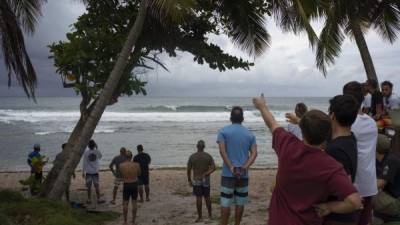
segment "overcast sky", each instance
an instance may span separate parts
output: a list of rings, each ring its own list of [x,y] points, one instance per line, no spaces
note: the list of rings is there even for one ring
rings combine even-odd
[[[365,81],[366,77],[361,59],[355,43],[347,39],[343,46],[342,52],[335,65],[330,67],[328,75],[325,79],[315,66],[315,55],[310,49],[306,36],[296,36],[286,33],[282,33],[273,21],[269,21],[266,26],[272,37],[272,45],[264,55],[255,60],[255,66],[249,71],[238,70],[228,71],[223,73],[209,69],[207,65],[199,65],[193,62],[192,55],[181,52],[177,58],[165,58],[164,62],[171,72],[165,72],[160,68],[148,73],[145,78],[149,83],[147,87],[148,94],[152,96],[254,96],[262,92],[269,96],[330,96],[340,93],[342,85],[351,80]],[[38,74],[37,96],[74,96],[72,89],[63,89],[60,78],[56,73],[52,60],[48,59],[49,50],[46,46],[53,42],[65,39],[65,33],[71,30],[70,25],[75,22],[78,16],[84,13],[84,7],[76,1],[70,0],[51,0],[44,6],[43,15],[35,35],[25,38],[29,53]],[[400,42],[391,45],[381,40],[377,34],[371,31],[366,37],[369,48],[380,80],[391,80],[395,85],[395,90],[400,84]],[[0,61],[0,96],[25,96],[15,81],[10,89],[8,88],[3,61]],[[246,57],[225,36],[211,36],[210,41],[219,45],[227,52],[239,56]]]

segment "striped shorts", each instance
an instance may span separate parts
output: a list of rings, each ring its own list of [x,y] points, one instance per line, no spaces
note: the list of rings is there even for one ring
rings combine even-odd
[[[247,204],[249,200],[248,197],[248,179],[246,178],[242,178],[238,179],[234,177],[222,177],[221,182],[221,199],[220,203],[222,207],[229,207],[233,205],[243,206],[243,205]]]

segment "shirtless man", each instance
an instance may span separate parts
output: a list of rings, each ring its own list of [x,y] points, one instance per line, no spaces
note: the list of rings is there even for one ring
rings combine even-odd
[[[132,162],[132,152],[128,150],[126,154],[127,161],[124,162],[119,165],[119,169],[121,173],[123,180],[123,208],[124,224],[127,225],[127,216],[130,197],[132,200],[132,224],[137,224],[135,223],[137,208],[138,186],[138,177],[141,173],[140,166],[138,163]]]

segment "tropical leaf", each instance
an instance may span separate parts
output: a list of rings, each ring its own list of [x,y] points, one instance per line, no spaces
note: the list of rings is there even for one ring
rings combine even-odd
[[[19,23],[25,31],[29,33],[33,33],[39,17],[42,15],[41,12],[42,5],[48,1],[46,0],[4,0],[7,1],[10,6],[15,14],[17,19],[18,19]]]
[[[196,0],[145,0],[149,1],[149,5],[150,13],[155,17],[159,19],[159,21],[166,23],[166,24],[171,23],[175,24],[182,21],[190,14],[192,10],[197,4]]]
[[[373,26],[383,39],[388,41],[392,44],[397,38],[397,34],[400,30],[400,11],[399,4],[394,4],[394,1],[390,1],[384,0],[379,4],[372,17]]]
[[[34,92],[36,85],[36,74],[27,52],[24,41],[23,33],[20,26],[20,22],[15,11],[15,5],[10,5],[7,0],[4,4],[0,4],[0,39],[1,47],[4,58],[5,65],[8,72],[8,85],[11,86],[11,78],[12,74],[15,74],[16,78],[23,88],[25,92],[28,97],[35,97]],[[28,21],[26,25],[29,25]],[[22,15],[21,13],[18,15]]]
[[[270,46],[270,36],[265,27],[265,17],[260,10],[257,10],[253,1],[231,0],[218,0],[217,3],[218,7],[217,11],[228,28],[227,33],[228,35],[238,47],[252,56],[259,56],[264,53],[266,49]]]
[[[336,19],[338,19],[337,15],[340,13],[337,9],[335,12],[330,12],[326,17],[325,24],[321,32],[318,43],[316,53],[316,60],[317,68],[321,70],[325,77],[327,73],[326,66],[334,63],[335,58],[340,54],[341,50],[341,46],[345,38],[345,36],[341,27],[341,23]]]

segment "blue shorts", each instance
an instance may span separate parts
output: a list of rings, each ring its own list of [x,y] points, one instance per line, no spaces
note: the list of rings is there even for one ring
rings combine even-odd
[[[222,177],[221,180],[221,201],[220,203],[222,207],[229,207],[233,205],[242,206],[248,203],[249,199],[248,198],[248,179],[246,178],[242,178],[238,179],[235,177]]]

